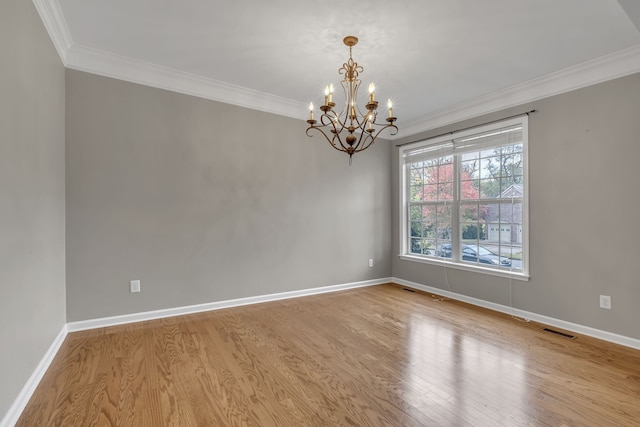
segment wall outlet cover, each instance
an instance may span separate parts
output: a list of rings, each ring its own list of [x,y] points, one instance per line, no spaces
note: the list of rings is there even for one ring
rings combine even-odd
[[[130,283],[130,292],[132,293],[136,293],[141,292],[140,285],[140,280],[131,280]]]

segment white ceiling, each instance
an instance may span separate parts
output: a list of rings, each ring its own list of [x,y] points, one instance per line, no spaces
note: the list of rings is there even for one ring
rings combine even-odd
[[[436,124],[443,113],[458,119],[615,77],[640,70],[640,0],[407,0],[401,1],[305,0],[249,0],[241,1],[197,0],[34,0],[66,66],[74,68],[304,119],[308,102],[320,103],[324,86],[341,80],[337,70],[348,57],[348,48],[341,43],[344,36],[353,35],[361,38],[352,55],[365,70],[361,75],[364,90],[370,81],[375,82],[379,99],[392,98],[401,131],[404,124],[414,132]],[[537,86],[537,95],[526,93]]]

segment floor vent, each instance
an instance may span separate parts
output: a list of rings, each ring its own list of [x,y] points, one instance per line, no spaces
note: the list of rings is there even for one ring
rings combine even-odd
[[[562,332],[558,331],[548,328],[544,328],[541,330],[548,332],[570,339],[575,339],[576,337],[576,336]]]
[[[406,288],[403,288],[403,290],[414,293],[416,292],[415,290]]]

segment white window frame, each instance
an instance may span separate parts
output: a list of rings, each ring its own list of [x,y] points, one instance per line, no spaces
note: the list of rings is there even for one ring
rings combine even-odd
[[[492,123],[401,146],[399,150],[399,154],[400,228],[400,252],[399,257],[404,260],[417,262],[476,272],[480,273],[526,281],[530,278],[529,269],[529,195],[528,115],[517,117]],[[520,271],[463,263],[452,254],[452,258],[440,258],[411,253],[410,249],[408,200],[409,194],[409,189],[407,169],[404,162],[404,153],[419,147],[433,146],[483,133],[517,125],[522,125],[523,163],[523,176],[522,239],[522,270]],[[459,154],[454,153],[454,193],[452,221],[452,245],[459,239],[460,219],[458,213],[460,202],[459,196],[460,180],[458,174]],[[451,248],[458,247],[457,243]]]

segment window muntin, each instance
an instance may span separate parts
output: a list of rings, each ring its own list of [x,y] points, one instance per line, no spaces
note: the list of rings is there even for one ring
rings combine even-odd
[[[494,269],[523,275],[527,275],[527,238],[526,161],[527,119],[523,117],[432,141],[412,144],[401,149],[403,177],[403,213],[402,254],[421,258],[425,260]]]

